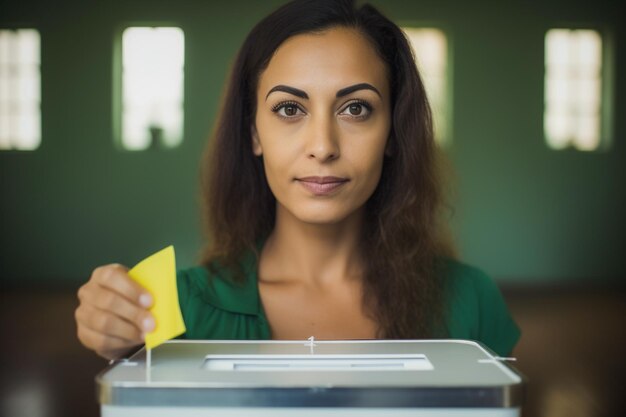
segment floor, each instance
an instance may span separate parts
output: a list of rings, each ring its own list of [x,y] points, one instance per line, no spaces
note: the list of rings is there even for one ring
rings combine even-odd
[[[616,417],[626,415],[626,294],[622,291],[578,288],[572,291],[527,292],[517,293],[505,292],[508,304],[522,331],[522,338],[516,350],[518,368],[527,376],[529,383],[527,388],[524,415],[535,417]]]
[[[615,417],[624,415],[626,404],[626,294],[622,291],[578,288],[574,290],[542,289],[505,290],[505,297],[514,316],[522,329],[523,337],[515,352],[518,359],[515,366],[527,377],[528,381],[523,412],[524,417]],[[76,339],[73,314],[77,301],[72,291],[53,291],[45,293],[35,293],[13,290],[0,293],[0,330],[3,336],[0,351],[0,417],[47,417],[98,416],[98,406],[95,395],[94,377],[107,363],[81,347]]]

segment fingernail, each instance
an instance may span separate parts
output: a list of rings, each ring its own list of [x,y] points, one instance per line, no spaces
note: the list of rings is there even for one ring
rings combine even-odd
[[[152,298],[149,294],[143,293],[145,294],[140,295],[139,300],[140,304],[145,307],[150,307],[152,303]]]
[[[148,332],[154,329],[155,326],[155,322],[153,318],[152,317],[148,317],[143,320],[143,329]]]

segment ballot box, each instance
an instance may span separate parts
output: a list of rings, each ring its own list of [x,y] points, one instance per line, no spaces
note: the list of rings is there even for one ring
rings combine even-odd
[[[313,341],[170,341],[148,352],[143,349],[129,358],[113,363],[96,377],[97,393],[103,417],[152,416],[213,416],[217,417],[252,416],[278,417],[341,416],[361,417],[376,416],[472,416],[476,417],[519,416],[521,411],[523,378],[501,358],[479,343],[465,340],[419,340]]]

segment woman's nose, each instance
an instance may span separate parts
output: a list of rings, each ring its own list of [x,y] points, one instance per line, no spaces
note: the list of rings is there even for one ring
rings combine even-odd
[[[337,128],[331,116],[319,116],[311,119],[308,127],[307,138],[307,145],[306,152],[308,158],[316,159],[320,162],[325,162],[337,159],[340,154],[338,135]]]

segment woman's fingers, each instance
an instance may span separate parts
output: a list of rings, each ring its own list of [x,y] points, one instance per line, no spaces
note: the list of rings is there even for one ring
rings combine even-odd
[[[113,264],[97,268],[93,273],[92,280],[99,285],[122,295],[130,301],[145,308],[152,306],[152,298],[148,291],[143,288],[129,277],[127,268],[119,264]]]
[[[154,318],[146,309],[135,304],[125,297],[116,292],[98,285],[86,285],[79,290],[79,297],[81,300],[81,305],[90,306],[94,308],[89,310],[89,313],[94,315],[93,321],[102,320],[99,313],[110,313],[121,318],[134,325],[140,332],[149,332],[153,330],[155,326]]]
[[[108,359],[113,359],[125,354],[133,347],[138,345],[141,343],[133,343],[127,340],[103,334],[92,330],[84,326],[78,326],[78,337],[82,344],[90,348],[100,355]]]
[[[78,337],[82,344],[99,354],[110,359],[126,354],[133,347],[142,344],[144,335],[155,329],[155,320],[147,309],[151,306],[153,301],[149,293],[129,277],[127,268],[118,264],[114,264],[96,268],[93,272],[88,282],[78,290],[79,305],[75,312]]]
[[[113,314],[93,307],[89,305],[82,305],[76,310],[75,317],[78,324],[105,337],[109,336],[115,339],[121,339],[134,344],[139,344],[143,342],[144,336],[144,332],[140,330],[137,326]]]

